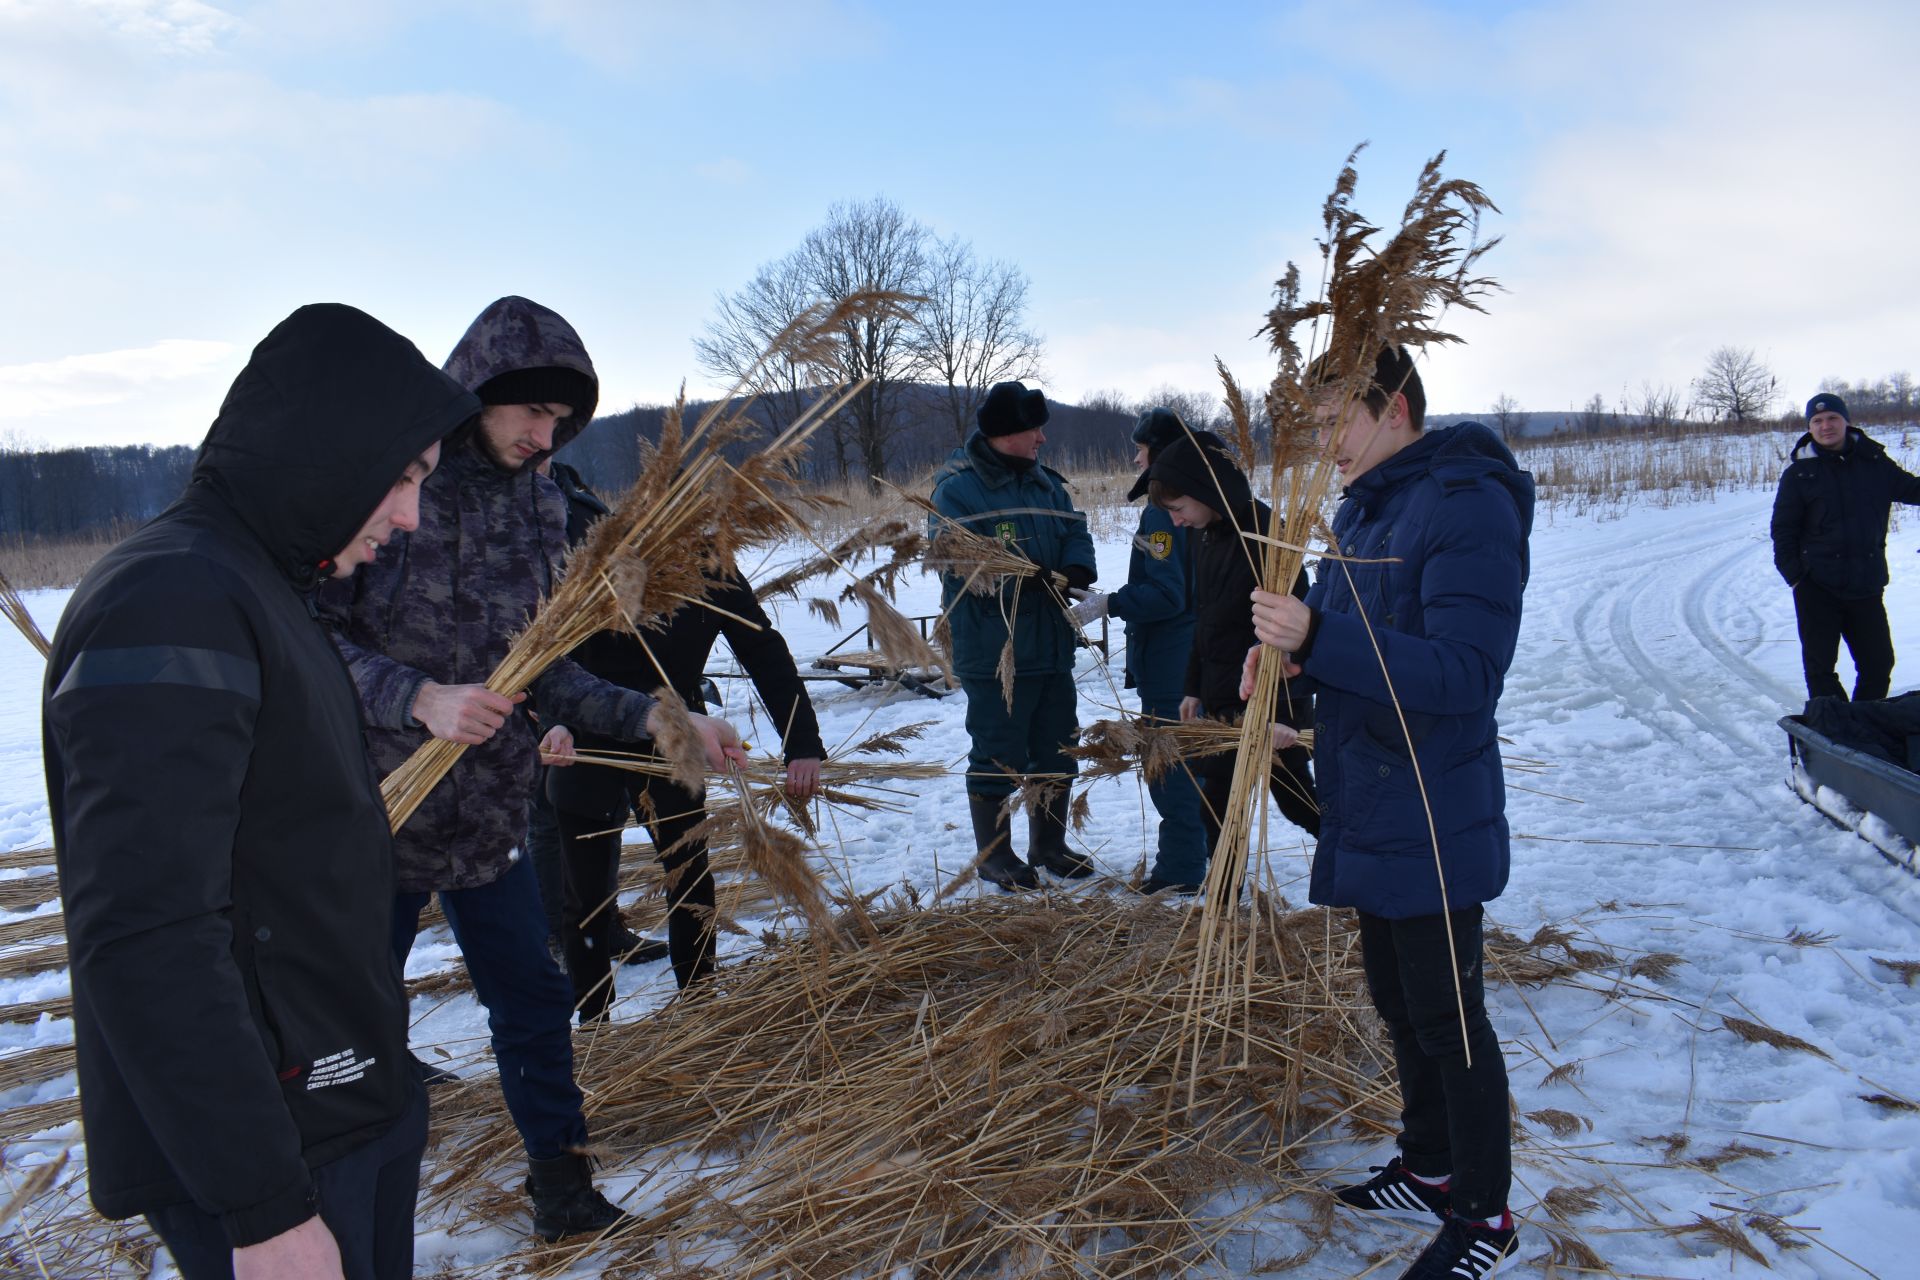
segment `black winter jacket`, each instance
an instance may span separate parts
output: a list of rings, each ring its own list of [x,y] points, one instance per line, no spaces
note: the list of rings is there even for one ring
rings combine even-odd
[[[45,767],[70,954],[77,1064],[92,1203],[115,1220],[189,1200],[221,1219],[234,1246],[258,1243],[312,1216],[311,1170],[390,1128],[411,1098],[406,999],[391,947],[393,860],[385,809],[366,755],[356,690],[305,594],[386,496],[408,461],[479,410],[476,400],[373,318],[340,305],[301,308],[257,346],[202,445],[187,492],[165,512],[103,556],[75,592],[54,638],[43,708]]]
[[[1227,718],[1245,709],[1238,691],[1246,654],[1257,642],[1252,620],[1250,595],[1258,584],[1256,566],[1264,556],[1261,544],[1242,538],[1242,532],[1266,533],[1273,517],[1270,506],[1254,498],[1248,478],[1215,442],[1182,439],[1167,447],[1149,468],[1149,478],[1212,508],[1218,517],[1193,539],[1193,596],[1196,617],[1182,695],[1199,699],[1207,714]],[[1304,695],[1289,701],[1284,695],[1278,706],[1278,719],[1301,728],[1311,719],[1311,700]],[[1308,583],[1303,569],[1290,589],[1303,599]]]
[[[1779,482],[1771,522],[1775,566],[1790,587],[1806,579],[1840,597],[1857,599],[1878,595],[1890,580],[1884,547],[1891,504],[1920,505],[1920,480],[1894,462],[1879,443],[1850,425],[1842,448],[1830,451],[1816,446],[1809,432],[1801,437]]]

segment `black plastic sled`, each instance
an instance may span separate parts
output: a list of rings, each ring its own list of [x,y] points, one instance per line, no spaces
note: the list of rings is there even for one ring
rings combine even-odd
[[[1790,760],[1789,785],[1800,798],[1835,823],[1873,845],[1887,861],[1920,878],[1915,846],[1920,846],[1920,774],[1837,742],[1805,725],[1798,716],[1788,715],[1777,721],[1788,736]]]

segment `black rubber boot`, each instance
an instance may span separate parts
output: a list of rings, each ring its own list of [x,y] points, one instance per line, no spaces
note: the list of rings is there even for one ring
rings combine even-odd
[[[1084,855],[1069,849],[1067,820],[1070,797],[1068,786],[1062,785],[1048,790],[1041,801],[1029,813],[1029,859],[1035,867],[1069,879],[1083,878],[1094,873],[1093,863]]]
[[[634,933],[623,918],[614,924],[613,953],[622,965],[638,965],[666,959],[670,953],[667,941],[646,939]]]
[[[533,1233],[549,1244],[567,1236],[583,1234],[612,1234],[637,1221],[605,1199],[591,1184],[591,1169],[586,1156],[570,1153],[550,1159],[529,1161],[529,1173],[525,1189],[533,1204]]]
[[[977,873],[981,879],[1009,892],[1038,888],[1039,879],[1035,871],[1016,855],[1011,846],[1011,818],[1002,798],[968,793],[968,801],[977,850],[987,851],[977,864]]]

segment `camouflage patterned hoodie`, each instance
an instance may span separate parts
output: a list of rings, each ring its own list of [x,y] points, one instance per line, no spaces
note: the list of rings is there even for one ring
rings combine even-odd
[[[410,714],[421,683],[484,683],[557,576],[568,546],[565,501],[555,484],[529,467],[505,473],[483,451],[477,433],[450,441],[444,459],[422,490],[419,529],[394,541],[375,562],[321,592],[321,611],[354,675],[366,715],[370,752],[382,776],[402,764],[429,736]],[[590,675],[571,661],[560,662],[532,685],[530,701],[488,743],[470,748],[395,838],[395,855],[401,892],[470,888],[490,883],[507,870],[524,840],[541,728],[529,717],[626,739],[640,738],[654,699]],[[445,371],[471,391],[508,372],[558,366],[594,377],[591,362],[575,331],[556,313],[522,298],[508,297],[493,303],[475,320],[445,363]],[[588,403],[557,426],[555,448],[577,434],[594,409]]]

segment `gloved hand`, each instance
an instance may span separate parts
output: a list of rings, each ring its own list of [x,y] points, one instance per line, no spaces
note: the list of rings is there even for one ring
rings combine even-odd
[[[1070,607],[1069,612],[1077,625],[1083,628],[1106,616],[1108,612],[1109,597],[1107,593],[1097,592],[1087,592],[1078,601]]]
[[[1061,570],[1061,576],[1065,578],[1068,587],[1083,589],[1091,586],[1096,578],[1096,573],[1091,567],[1080,564],[1072,564]]]

